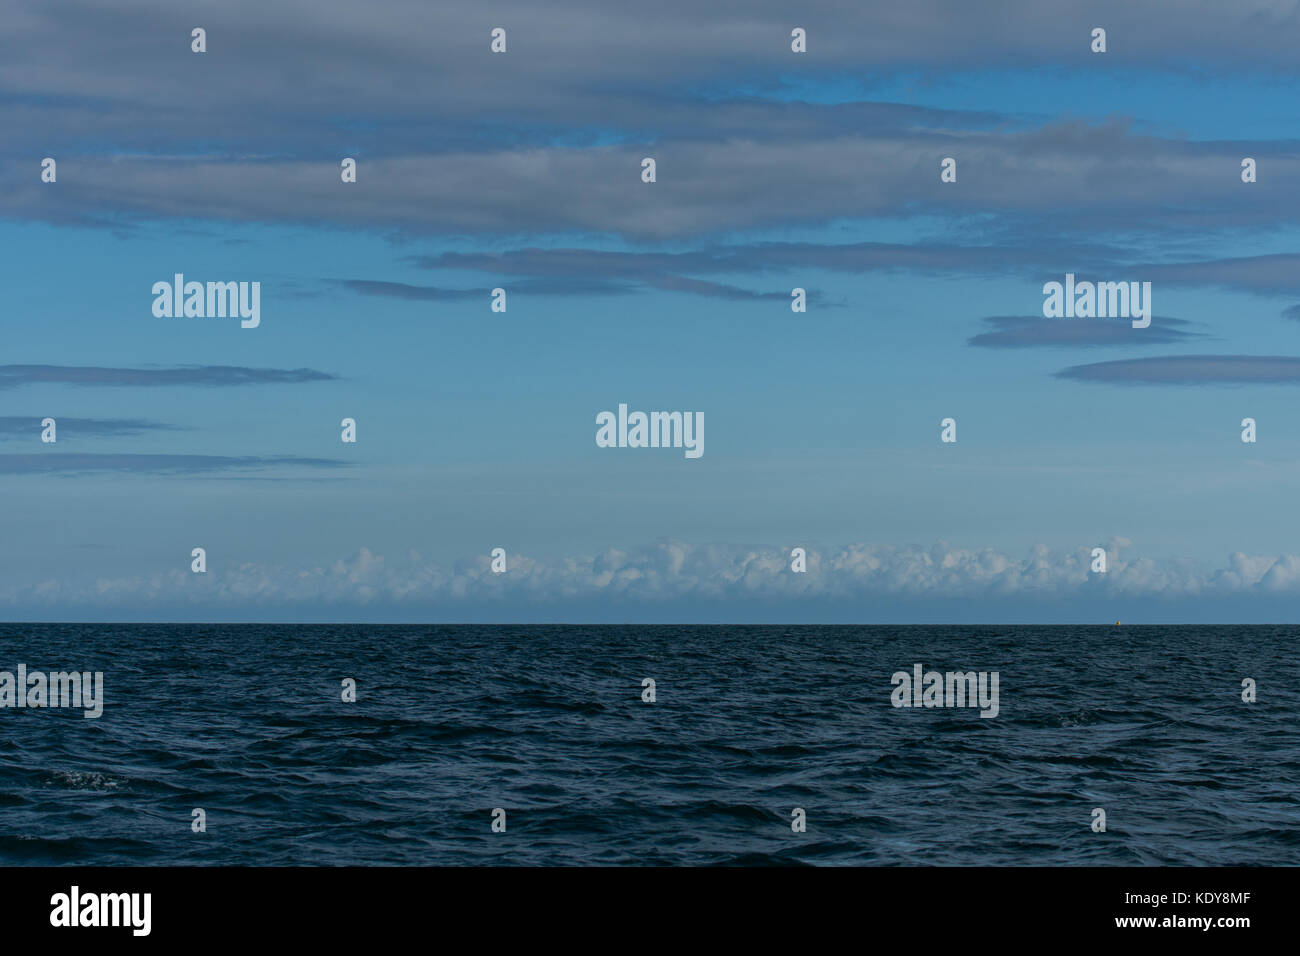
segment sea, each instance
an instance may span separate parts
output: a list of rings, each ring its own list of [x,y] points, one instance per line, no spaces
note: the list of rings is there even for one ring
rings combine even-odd
[[[9,865],[473,866],[936,865],[1295,865],[1300,863],[1300,689],[1295,626],[537,626],[308,624],[0,624],[0,672],[102,672],[102,715],[88,719],[83,708],[0,707],[0,862]],[[996,717],[969,706],[897,706],[895,674],[922,671],[998,673]]]

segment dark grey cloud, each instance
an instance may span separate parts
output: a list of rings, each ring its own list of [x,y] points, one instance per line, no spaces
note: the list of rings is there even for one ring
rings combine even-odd
[[[469,253],[449,252],[436,255],[409,255],[403,261],[418,268],[433,270],[462,270],[483,272],[494,275],[545,278],[563,278],[597,274],[609,278],[620,278],[642,282],[667,273],[713,273],[744,268],[731,250],[715,247],[686,252],[670,253],[647,251],[617,251],[571,247],[544,248],[526,247],[495,253]]]
[[[972,131],[955,144],[949,135],[925,130],[881,133],[870,129],[808,137],[680,142],[665,134],[635,145],[536,148],[482,152],[423,151],[405,156],[361,160],[356,186],[340,185],[337,158],[290,159],[240,156],[233,159],[65,156],[56,188],[40,183],[18,160],[0,161],[0,172],[15,186],[0,198],[0,214],[58,222],[96,216],[114,221],[194,218],[247,223],[286,223],[484,237],[584,233],[651,241],[710,237],[739,230],[822,224],[844,219],[924,214],[975,221],[990,215],[1051,235],[1089,236],[1101,231],[1153,233],[1171,229],[1201,230],[1290,224],[1298,203],[1286,184],[1300,178],[1300,157],[1285,144],[1197,143],[1136,135],[1126,127],[1060,122],[1036,131]],[[1244,190],[1235,172],[1242,154],[1264,150],[1270,153],[1270,179]],[[939,160],[954,153],[958,157],[960,184],[955,188],[939,183]],[[640,182],[641,159],[650,154],[658,160],[657,183]]]
[[[834,0],[809,0],[793,10],[782,0],[700,4],[694,0],[658,0],[652,19],[636,6],[595,0],[496,0],[488,18],[475,0],[385,0],[364,5],[341,0],[280,4],[243,0],[181,5],[165,0],[133,0],[106,7],[95,0],[9,0],[0,45],[0,86],[28,94],[18,104],[87,121],[90,139],[105,143],[104,130],[129,121],[121,106],[136,105],[151,121],[132,130],[147,143],[212,142],[243,128],[266,142],[278,142],[282,123],[294,132],[314,130],[318,140],[382,140],[397,134],[408,117],[436,115],[438,122],[419,124],[455,139],[483,116],[502,117],[501,127],[525,138],[531,130],[582,125],[595,129],[657,129],[647,104],[687,99],[690,91],[709,90],[714,100],[743,89],[764,93],[789,75],[873,78],[882,73],[1018,67],[1096,67],[1088,48],[1091,26],[1105,23],[1112,40],[1104,67],[1211,72],[1248,66],[1296,75],[1290,42],[1297,16],[1290,3],[1225,4],[1210,0],[1001,0],[994,12],[960,0],[916,0],[907,4],[860,4]],[[495,23],[510,31],[509,53],[497,57],[488,52],[488,32]],[[809,54],[796,58],[789,50],[790,28],[797,23],[809,31]],[[200,20],[209,32],[209,53],[191,55],[188,32]],[[177,129],[205,133],[174,140]]]
[[[678,252],[606,250],[572,247],[523,247],[502,252],[422,254],[404,256],[403,263],[427,270],[468,270],[499,276],[570,278],[593,274],[656,286],[668,276],[736,275],[819,270],[850,273],[889,272],[935,275],[1014,276],[1037,284],[1060,279],[1065,274],[1152,282],[1157,294],[1160,286],[1219,287],[1266,295],[1300,293],[1300,253],[1151,263],[1124,244],[1044,238],[1031,242],[1020,241],[991,244],[922,241],[914,243],[853,242],[849,243],[767,242],[701,245],[696,249]],[[1179,341],[1180,337],[1173,327],[1146,336],[1146,341]],[[1300,318],[1299,306],[1282,314],[1289,318]]]
[[[336,380],[338,376],[306,368],[292,370],[233,366],[186,366],[167,368],[120,368],[84,366],[26,365],[0,365],[0,389],[39,384],[68,384],[88,386],[118,386],[141,387],[172,386],[231,386],[261,384],[293,384]]]
[[[348,462],[332,459],[295,457],[223,456],[176,454],[82,454],[51,451],[43,454],[20,454],[0,455],[0,474],[29,474],[50,473],[73,475],[100,472],[113,472],[174,475],[253,471],[284,467],[314,469],[330,469],[347,466]]]
[[[480,299],[486,300],[490,293],[489,288],[453,288],[419,285],[399,282],[357,279],[336,280],[336,284],[348,290],[362,295],[424,301],[458,301]],[[636,291],[631,284],[575,276],[561,279],[533,279],[511,285],[508,291],[540,295],[621,295]]]
[[[1288,224],[1296,218],[1300,155],[1294,142],[1200,142],[1140,135],[1129,123],[1058,122],[881,102],[800,102],[788,81],[831,81],[921,75],[920,83],[961,69],[1096,68],[1088,31],[1103,21],[1111,35],[1106,71],[1136,67],[1205,75],[1246,67],[1298,73],[1288,39],[1295,27],[1295,9],[1198,1],[1003,0],[994,13],[960,0],[920,0],[905,4],[804,3],[795,11],[779,0],[700,5],[692,0],[661,0],[651,23],[637,6],[590,0],[494,2],[491,21],[509,30],[509,53],[492,55],[482,5],[467,1],[388,0],[380,5],[326,0],[309,6],[237,0],[190,9],[162,0],[133,0],[107,8],[93,0],[9,0],[0,41],[0,126],[7,132],[0,215],[62,223],[116,223],[138,219],[325,224],[415,233],[487,236],[580,231],[656,240],[868,216],[938,215],[1019,217],[1049,232]],[[1267,155],[1268,175],[1244,190],[1236,172],[1241,155]],[[33,163],[47,154],[60,159],[60,180],[53,188],[38,182]],[[937,161],[948,154],[960,159],[959,186],[938,183]],[[347,154],[361,162],[358,184],[340,185],[337,160]],[[639,159],[649,153],[661,162],[658,184],[639,183]],[[792,55],[788,37],[795,20],[809,31],[809,54]],[[198,18],[209,32],[209,52],[191,54],[188,34]]]
[[[648,267],[648,263],[640,263],[636,272],[629,270],[626,275],[637,275],[636,281],[600,278],[585,278],[577,274],[548,277],[536,277],[510,282],[507,292],[535,295],[626,295],[636,292],[639,287],[650,287],[666,291],[692,294],[710,298],[738,301],[789,300],[790,290],[772,291],[757,291],[736,286],[684,276],[659,274]],[[347,279],[336,281],[342,287],[362,295],[432,301],[455,301],[487,298],[489,289],[458,289],[385,281]],[[807,300],[818,303],[823,297],[817,290],[807,290]]]
[[[665,291],[688,293],[707,297],[738,301],[763,301],[778,300],[787,302],[791,300],[790,290],[772,291],[755,291],[721,283],[681,276],[661,276],[654,278],[648,278],[645,283]],[[821,294],[814,291],[807,291],[807,298],[811,301],[817,301]]]
[[[1201,286],[1216,286],[1268,294],[1300,294],[1300,253],[1277,254],[1134,266],[1132,271],[1144,280]]]
[[[398,282],[356,279],[338,280],[338,284],[344,288],[362,295],[413,300],[436,301],[453,301],[485,297],[488,290],[478,289],[451,289],[438,287],[414,285]]]
[[[138,419],[89,419],[49,415],[56,420],[59,441],[84,437],[122,437],[160,431],[181,430],[181,426]],[[0,416],[0,437],[4,436],[37,439],[42,431],[41,421],[43,417],[31,416]]]
[[[1192,355],[1142,358],[1104,362],[1074,366],[1058,372],[1056,377],[1084,381],[1123,384],[1186,385],[1209,384],[1300,384],[1300,357],[1278,356],[1211,355]]]
[[[771,271],[816,270],[856,273],[871,271],[941,274],[952,272],[992,275],[1019,274],[1032,278],[1059,276],[1066,270],[1115,268],[1129,253],[1123,248],[1096,243],[1054,243],[1046,241],[995,246],[933,242],[905,243],[857,242],[850,243],[768,242],[707,245],[684,252],[613,251],[584,248],[549,248],[527,247],[496,253],[450,253],[406,256],[404,262],[422,269],[478,271],[493,275],[572,279],[593,274],[651,285],[669,276],[760,274]]]
[[[1143,346],[1181,342],[1201,337],[1199,333],[1186,331],[1188,321],[1170,317],[1152,316],[1150,327],[1136,330],[1129,319],[1050,319],[1039,316],[994,316],[981,319],[994,330],[980,333],[968,339],[968,345],[997,348]]]

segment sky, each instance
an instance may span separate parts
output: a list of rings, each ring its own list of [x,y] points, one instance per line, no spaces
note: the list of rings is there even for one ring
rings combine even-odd
[[[1300,620],[1300,526],[1292,501],[1300,474],[1300,148],[1294,125],[1300,15],[1294,2],[996,2],[828,3],[338,2],[0,0],[0,236],[6,304],[0,326],[0,617],[11,620],[923,623],[1290,622]],[[1151,282],[1152,321],[1043,317],[1044,285],[1070,273],[1082,281]],[[619,408],[702,413],[705,450],[597,447],[596,416]],[[260,282],[260,319],[155,316],[153,286],[179,273],[191,281]],[[806,289],[807,312],[791,311],[792,289]],[[957,442],[940,441],[943,419],[955,419]],[[355,419],[357,442],[341,441],[342,419]],[[342,159],[356,160],[356,182],[341,181]],[[792,571],[791,549],[805,549],[807,571]],[[806,30],[806,53],[791,50],[793,29]],[[956,159],[956,182],[940,181],[946,157]]]

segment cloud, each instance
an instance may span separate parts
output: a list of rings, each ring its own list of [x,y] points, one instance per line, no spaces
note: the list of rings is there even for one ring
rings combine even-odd
[[[708,297],[738,301],[769,301],[774,300],[789,301],[791,297],[789,290],[775,291],[755,291],[720,283],[680,276],[661,276],[648,280],[648,284],[665,291],[687,293]],[[809,290],[806,297],[811,301],[817,301],[821,295]]]
[[[1300,357],[1274,356],[1190,355],[1129,359],[1073,366],[1056,373],[1056,377],[1084,381],[1126,384],[1259,384],[1266,383],[1289,384],[1300,383]]]
[[[337,161],[275,157],[155,158],[64,154],[57,192],[22,178],[18,159],[0,162],[0,172],[16,185],[0,199],[0,215],[51,222],[122,222],[187,219],[367,228],[415,235],[504,236],[584,233],[654,242],[851,219],[929,214],[974,222],[985,216],[1050,235],[1092,236],[1102,231],[1157,233],[1173,229],[1284,226],[1294,219],[1295,201],[1264,186],[1244,191],[1222,174],[1246,152],[1279,151],[1281,146],[1233,142],[1207,144],[1139,135],[1122,125],[1070,121],[1027,131],[1002,128],[961,132],[830,127],[811,137],[676,140],[664,129],[637,145],[543,146],[447,151],[432,143],[403,156],[360,158],[364,186],[340,187]],[[962,189],[945,191],[937,175],[936,157],[953,153],[962,157]],[[1300,157],[1278,156],[1271,161],[1279,183],[1300,176]],[[648,154],[658,159],[658,183],[640,183],[640,162]],[[803,103],[793,108],[815,114],[826,108]]]
[[[409,255],[403,262],[424,270],[463,270],[510,277],[577,278],[593,274],[648,285],[677,280],[663,277],[815,271],[852,273],[873,272],[937,275],[960,273],[975,276],[1017,276],[1039,284],[1050,279],[1060,280],[1065,272],[1132,278],[1159,284],[1197,287],[1216,286],[1263,294],[1300,293],[1300,253],[1156,263],[1135,262],[1134,251],[1124,245],[1040,235],[1033,240],[989,244],[922,241],[911,243],[861,242],[832,243],[775,241],[702,245],[692,250],[670,252],[529,246],[498,252],[447,252],[435,255]],[[1153,322],[1166,324],[1162,331],[1148,330],[1143,339],[1173,341],[1185,336],[1174,327],[1187,325],[1181,319],[1156,317]],[[1088,335],[1080,324],[1074,332],[1057,331],[1057,335]],[[1299,306],[1283,314],[1292,318],[1300,316]],[[996,317],[985,321],[1012,322],[1016,318]]]
[[[695,545],[669,540],[629,550],[611,549],[590,556],[544,559],[511,553],[507,573],[492,573],[487,554],[448,567],[425,561],[415,552],[394,563],[364,547],[350,557],[322,565],[293,567],[246,561],[213,562],[201,580],[181,569],[149,575],[99,578],[92,583],[44,582],[38,586],[10,585],[0,591],[0,601],[99,604],[146,602],[211,602],[231,608],[345,604],[455,607],[471,602],[504,602],[542,606],[613,600],[621,605],[736,604],[880,600],[916,601],[948,600],[1057,602],[1089,597],[1105,601],[1126,598],[1170,599],[1270,594],[1300,595],[1300,557],[1231,554],[1223,567],[1198,567],[1189,562],[1124,557],[1132,542],[1117,536],[1104,543],[1110,560],[1107,574],[1091,573],[1091,546],[1057,550],[1039,544],[1019,558],[993,549],[964,549],[939,542],[931,546],[858,544],[807,551],[807,573],[791,573],[789,549],[724,545]]]
[[[488,54],[488,28],[477,3],[451,0],[432,11],[423,0],[385,0],[383,16],[345,0],[267,4],[251,0],[229,0],[205,10],[210,52],[200,57],[189,52],[190,13],[167,0],[125,0],[108,10],[93,0],[14,0],[3,38],[0,79],[6,89],[40,93],[16,98],[15,110],[37,104],[59,116],[49,131],[61,131],[81,119],[92,139],[103,143],[129,129],[133,144],[172,151],[176,142],[225,142],[243,128],[249,138],[292,139],[281,131],[312,134],[311,145],[336,141],[341,131],[368,143],[399,135],[408,117],[425,115],[434,102],[438,122],[418,124],[421,133],[457,144],[511,141],[504,130],[488,141],[483,116],[500,116],[513,141],[524,141],[581,117],[585,128],[636,131],[686,125],[677,115],[693,107],[698,123],[707,116],[707,102],[691,102],[689,92],[749,90],[757,97],[787,87],[784,76],[862,76],[865,63],[877,74],[1013,68],[1096,68],[1088,49],[1090,23],[1105,22],[1112,38],[1107,69],[1144,68],[1191,73],[1248,67],[1294,76],[1298,70],[1288,41],[1297,16],[1291,3],[1152,0],[1138,6],[1118,0],[1002,0],[996,17],[959,0],[920,0],[908,6],[812,0],[799,6],[800,23],[809,30],[810,54],[799,59],[790,54],[790,8],[780,0],[752,0],[744,6],[661,0],[651,22],[635,6],[612,6],[602,0],[555,0],[543,9],[527,0],[498,0],[492,15],[509,29],[509,53]],[[152,120],[136,128],[118,106],[130,104]],[[340,113],[360,121],[322,123]],[[300,75],[316,77],[313,83],[284,82]]]
[[[223,456],[179,454],[92,454],[50,452],[42,454],[16,454],[0,455],[0,474],[35,474],[48,473],[72,475],[100,472],[116,472],[167,475],[255,471],[282,467],[328,469],[348,466],[349,462],[332,459],[295,457]]]
[[[57,416],[50,416],[56,419],[59,440],[83,437],[113,437],[139,435],[147,432],[177,430],[182,430],[181,426],[136,419],[88,419]],[[36,439],[42,430],[42,418],[34,416],[0,417],[0,435]]]
[[[210,48],[203,56],[189,52],[190,14],[167,0],[123,0],[109,12],[90,0],[13,0],[0,42],[0,120],[7,135],[0,214],[22,220],[121,225],[136,220],[304,223],[478,237],[578,230],[655,240],[874,216],[937,215],[1032,220],[1045,231],[1157,230],[1171,226],[1290,225],[1296,212],[1294,192],[1272,187],[1300,177],[1300,157],[1290,141],[1203,141],[1144,135],[1123,117],[1098,123],[881,102],[875,84],[892,78],[920,84],[974,70],[1094,72],[1088,24],[1104,20],[1113,37],[1107,71],[1168,71],[1192,81],[1243,68],[1297,75],[1287,41],[1296,20],[1292,5],[1191,0],[1088,4],[1072,0],[1005,0],[996,17],[957,0],[919,0],[917,5],[811,2],[798,8],[810,38],[809,55],[791,54],[789,5],[773,0],[706,6],[684,0],[662,0],[651,24],[637,7],[590,0],[558,0],[544,9],[525,0],[502,0],[492,11],[509,29],[509,53],[492,56],[481,12],[475,3],[386,0],[384,17],[346,0],[277,4],[232,0],[206,11]],[[1243,155],[1268,155],[1269,176],[1245,190],[1234,172]],[[59,159],[57,190],[28,175],[28,156]],[[936,159],[960,157],[961,188],[939,184]],[[342,187],[337,162],[346,154],[360,161],[358,184]],[[652,151],[661,165],[656,185],[639,183],[640,159]],[[818,89],[835,91],[837,102],[817,102]]]
[[[406,256],[403,262],[421,269],[476,271],[495,276],[576,280],[594,274],[647,286],[668,287],[683,280],[676,277],[806,271],[908,273],[927,275],[962,274],[987,277],[1015,276],[1038,284],[1051,278],[1059,281],[1065,272],[1132,278],[1162,286],[1217,287],[1266,295],[1300,293],[1300,253],[1152,263],[1136,261],[1133,249],[1119,244],[1075,239],[1048,232],[1030,241],[960,244],[932,241],[909,243],[863,242],[831,243],[773,241],[702,245],[687,251],[613,250],[572,247],[523,247],[497,252],[457,252]],[[1163,331],[1147,330],[1144,341],[1176,341],[1195,335],[1175,328],[1188,324],[1181,319],[1155,317],[1154,323],[1166,323]],[[1000,236],[1026,226],[1014,218],[994,231]],[[1283,311],[1284,318],[1300,319],[1300,305]],[[1079,328],[1072,332],[1057,331],[1056,335],[1089,337]],[[737,290],[744,294],[777,297],[777,293]],[[993,317],[985,321],[1010,322],[1015,317]]]
[[[454,301],[482,297],[486,295],[486,290],[478,289],[450,289],[427,286],[420,286],[397,282],[354,279],[338,280],[338,285],[362,295],[413,300],[440,301]]]
[[[1265,294],[1300,294],[1300,254],[1284,253],[1186,262],[1134,266],[1131,271],[1148,281],[1201,286],[1216,286],[1233,289],[1240,289]]]
[[[790,300],[790,291],[756,291],[722,283],[682,276],[658,274],[638,276],[636,282],[588,278],[577,275],[534,277],[512,282],[508,288],[511,293],[529,295],[626,295],[636,292],[639,286],[712,298],[740,301]],[[490,291],[486,289],[452,289],[387,281],[348,279],[336,280],[338,285],[362,295],[414,300],[451,301],[486,298]],[[823,296],[815,290],[807,290],[807,297],[810,302],[819,302]]]
[[[706,243],[686,251],[626,250],[528,246],[496,252],[449,252],[433,255],[408,255],[401,261],[418,269],[475,271],[498,277],[578,282],[592,274],[628,283],[609,292],[648,286],[710,294],[705,283],[693,288],[689,277],[826,271],[856,274],[871,272],[1018,278],[1038,284],[1051,279],[1059,281],[1065,272],[1149,281],[1158,286],[1217,287],[1265,295],[1300,294],[1300,253],[1154,263],[1138,262],[1131,247],[1039,233],[1036,239],[987,244],[920,241],[913,243],[857,242],[836,243],[798,242]],[[993,347],[1062,344],[1150,344],[1186,341],[1197,336],[1184,320],[1158,316],[1140,338],[1125,339],[1120,330],[1078,319],[1059,325],[1027,325],[1039,317],[1000,317],[985,318],[1000,330],[978,334],[969,344]],[[718,298],[781,298],[777,290],[753,290],[718,284]],[[1025,226],[1014,219],[995,230],[1000,236]],[[1283,318],[1300,319],[1300,305],[1282,311]]]
[[[415,285],[401,282],[355,279],[335,280],[339,286],[361,295],[425,301],[457,301],[487,298],[491,290],[484,288],[453,289],[444,287]],[[557,295],[624,294],[634,291],[633,287],[626,284],[602,280],[576,277],[571,279],[536,279],[512,284],[508,291],[536,295]]]
[[[915,244],[872,242],[837,243],[767,242],[706,245],[684,252],[615,251],[586,248],[548,248],[528,247],[493,253],[449,253],[407,256],[404,261],[421,269],[478,271],[493,275],[574,279],[592,273],[647,285],[663,281],[665,276],[695,276],[817,270],[851,273],[874,271],[940,274],[957,271],[983,275],[1002,275],[1012,272],[1035,278],[1053,275],[1062,261],[1112,267],[1126,254],[1121,249],[1094,243],[1055,243],[1047,241],[996,246],[920,242]]]
[[[1181,329],[1191,323],[1177,318],[1153,316],[1149,328],[1134,330],[1129,319],[1048,319],[1041,316],[994,316],[983,318],[983,322],[994,327],[994,331],[980,333],[968,339],[968,345],[997,348],[1131,346],[1137,346],[1176,343],[1200,337],[1198,333],[1187,332]]]
[[[68,384],[88,386],[116,386],[139,387],[170,386],[229,386],[259,384],[291,384],[336,380],[338,376],[306,368],[290,370],[231,366],[190,366],[138,369],[83,366],[24,365],[1,365],[0,370],[0,389],[39,384]]]

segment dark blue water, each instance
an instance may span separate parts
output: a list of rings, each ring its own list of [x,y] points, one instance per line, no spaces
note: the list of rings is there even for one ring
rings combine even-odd
[[[12,864],[1300,864],[1300,696],[1293,651],[1299,630],[1280,627],[741,627],[0,625],[0,670],[102,670],[105,684],[104,716],[88,721],[79,710],[0,709],[0,860]],[[917,663],[929,669],[999,671],[999,715],[986,720],[974,709],[895,709],[890,676]],[[1259,702],[1241,702],[1242,678],[1258,681]],[[206,810],[207,833],[191,832],[191,810]],[[791,832],[794,807],[807,811],[807,833]],[[345,677],[357,680],[358,701],[340,700]],[[1095,806],[1107,811],[1107,832],[1090,829]],[[491,832],[491,812],[506,810],[506,833]],[[645,677],[656,680],[656,703],[641,701]]]

